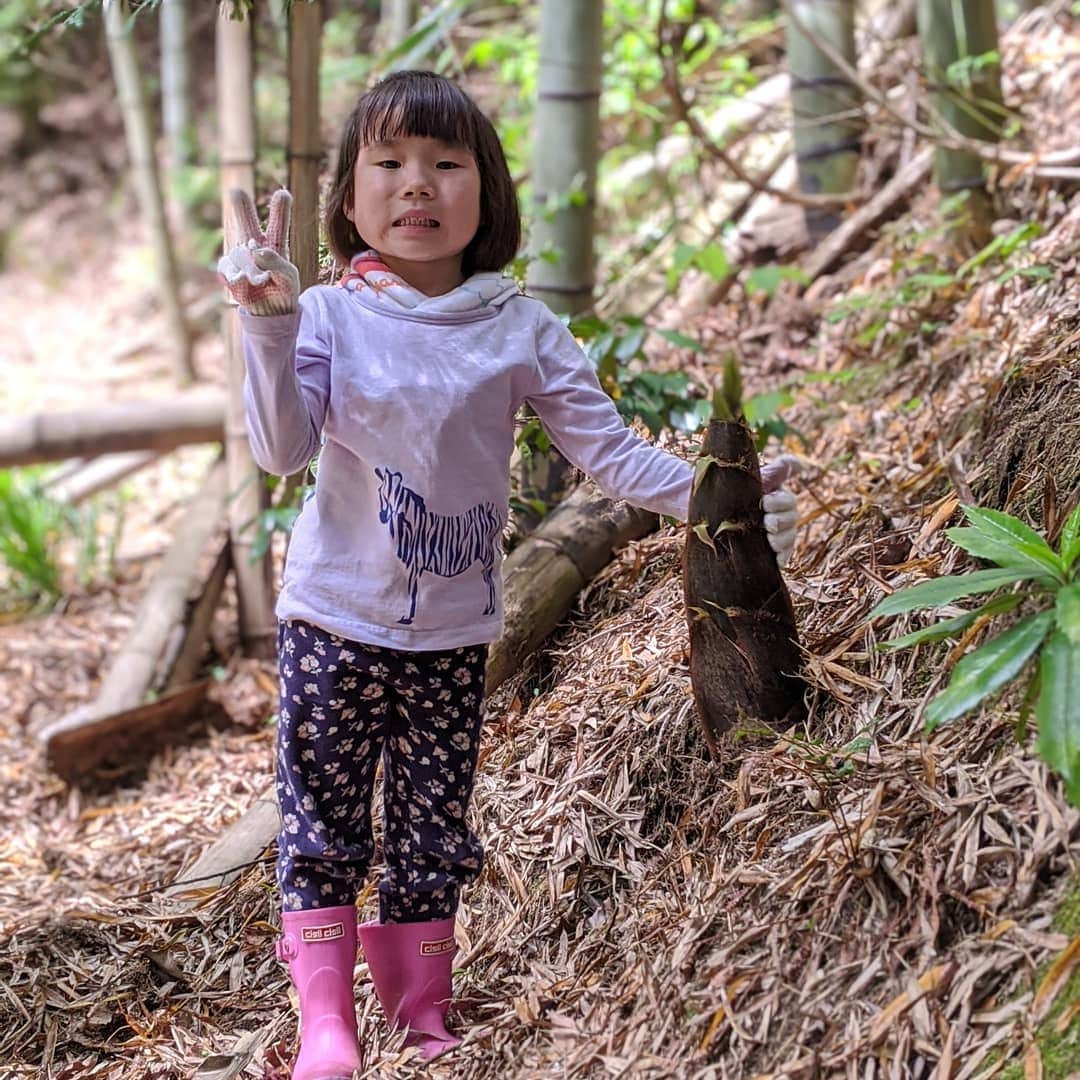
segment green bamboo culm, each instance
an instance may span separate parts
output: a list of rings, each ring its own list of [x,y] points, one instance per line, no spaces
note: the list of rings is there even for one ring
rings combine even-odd
[[[595,0],[543,0],[539,5],[539,50],[532,179],[534,210],[530,224],[529,260],[526,274],[528,291],[559,314],[580,315],[592,308],[595,279],[595,197],[600,139],[599,107],[603,56],[603,4]],[[569,466],[553,447],[524,457],[519,473],[519,489],[524,501],[533,507],[518,514],[519,529],[526,533],[536,526],[543,514],[560,496],[567,483]],[[523,412],[527,419],[535,415],[527,405]]]
[[[714,388],[712,400],[712,420],[735,421],[744,414],[742,401],[743,393],[741,375],[735,355],[729,355],[726,359],[720,384]]]
[[[535,210],[530,228],[530,261],[527,273],[528,290],[555,311],[577,316],[592,307],[594,283],[594,209],[600,133],[599,117],[603,48],[603,5],[595,0],[545,0],[539,5],[540,33],[537,97],[535,113],[536,142],[533,157],[533,186]],[[551,253],[551,259],[539,257],[546,250]]]
[[[864,122],[858,91],[815,39],[826,42],[855,68],[855,0],[788,0],[787,52],[791,83],[791,100],[799,189],[805,194],[840,194],[854,190]],[[809,207],[804,212],[810,240],[814,244],[838,225],[841,217],[836,209]]]
[[[922,50],[924,74],[931,95],[936,127],[947,125],[963,136],[990,142],[998,142],[1004,114],[994,0],[917,0],[917,18]],[[988,241],[991,211],[983,162],[978,155],[966,151],[938,147],[935,152],[934,179],[943,196],[967,193],[967,221],[956,229],[978,247]]]

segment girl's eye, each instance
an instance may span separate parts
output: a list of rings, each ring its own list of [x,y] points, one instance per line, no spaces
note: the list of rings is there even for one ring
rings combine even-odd
[[[395,160],[389,159],[388,159],[374,163],[379,167],[399,168],[399,163]]]
[[[460,167],[457,162],[449,161],[441,161],[437,163],[437,168],[442,168],[446,167],[451,169],[455,169]]]

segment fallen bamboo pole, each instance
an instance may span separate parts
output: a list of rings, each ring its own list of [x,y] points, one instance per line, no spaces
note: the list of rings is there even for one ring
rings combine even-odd
[[[504,564],[504,630],[490,650],[485,681],[489,693],[504,682],[557,625],[570,608],[576,595],[610,560],[617,549],[656,530],[659,518],[654,514],[604,497],[590,484],[580,485],[542,521],[538,528],[507,557]],[[252,806],[195,861],[168,890],[170,895],[190,901],[233,880],[272,843],[280,823],[273,786],[263,791]]]
[[[112,403],[85,410],[0,418],[0,468],[134,450],[170,450],[182,445],[222,441],[224,428],[224,397],[220,391],[202,390],[164,400]]]
[[[105,489],[113,486],[159,459],[165,451],[145,450],[135,450],[113,454],[109,454],[80,462],[77,467],[61,477],[50,478],[45,487],[51,496],[59,501],[75,505]]]
[[[224,464],[220,462],[212,467],[202,488],[188,506],[187,512],[161,565],[136,610],[128,636],[112,662],[95,699],[42,728],[37,737],[44,748],[49,767],[67,780],[76,780],[106,760],[115,760],[114,741],[128,741],[127,732],[133,730],[136,740],[141,719],[138,710],[144,703],[148,692],[168,682],[169,672],[179,657],[185,657],[186,670],[194,671],[189,657],[196,643],[185,644],[192,638],[192,611],[197,612],[196,627],[204,642],[210,618],[207,601],[189,606],[189,597],[195,590],[201,598],[207,591],[208,580],[221,594],[221,555],[217,556],[208,575],[199,573],[205,554],[224,521],[227,490]]]

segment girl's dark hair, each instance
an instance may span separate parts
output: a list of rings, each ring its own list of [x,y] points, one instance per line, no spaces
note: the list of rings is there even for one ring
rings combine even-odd
[[[345,125],[338,152],[336,174],[326,203],[325,220],[330,248],[342,265],[348,265],[352,256],[369,247],[345,213],[352,200],[354,166],[361,148],[373,142],[411,136],[436,138],[452,146],[460,146],[471,152],[477,162],[481,184],[479,224],[476,234],[463,253],[462,270],[465,278],[476,272],[501,270],[516,256],[521,239],[521,222],[516,194],[499,138],[492,124],[470,97],[453,82],[430,71],[409,70],[391,73],[360,97]]]

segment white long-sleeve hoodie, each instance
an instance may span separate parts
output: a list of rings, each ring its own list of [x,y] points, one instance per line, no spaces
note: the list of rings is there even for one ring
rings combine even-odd
[[[255,459],[266,472],[283,476],[303,468],[323,442],[314,489],[294,526],[276,612],[280,619],[302,619],[352,640],[406,650],[448,649],[495,640],[501,631],[501,534],[507,518],[515,415],[523,402],[530,402],[562,455],[595,479],[606,494],[685,521],[694,471],[688,463],[649,444],[627,429],[574,337],[543,303],[512,290],[474,311],[428,311],[403,307],[374,291],[317,286],[303,293],[297,314],[255,317],[241,310],[247,368],[245,395],[247,426]]]

